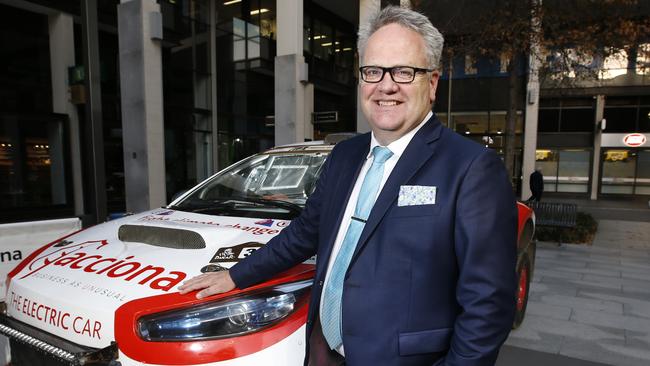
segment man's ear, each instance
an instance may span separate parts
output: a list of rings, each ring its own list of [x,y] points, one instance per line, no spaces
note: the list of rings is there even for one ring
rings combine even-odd
[[[433,104],[436,98],[436,91],[440,75],[438,71],[434,71],[431,76],[430,83],[430,93],[429,97],[430,101],[430,104]]]

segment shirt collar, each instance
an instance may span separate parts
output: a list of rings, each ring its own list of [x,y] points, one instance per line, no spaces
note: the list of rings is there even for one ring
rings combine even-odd
[[[398,159],[403,153],[413,137],[422,126],[432,117],[433,113],[431,110],[425,117],[423,121],[413,129],[398,139],[394,141],[387,146],[393,153],[391,159],[394,157]],[[368,154],[367,159],[372,156],[372,152],[375,146],[381,146],[375,136],[373,131],[371,137],[370,149]]]

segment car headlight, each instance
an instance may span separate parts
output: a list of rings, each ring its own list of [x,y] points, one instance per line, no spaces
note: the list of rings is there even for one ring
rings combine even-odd
[[[296,308],[296,303],[305,301],[313,280],[306,280],[297,282],[275,286],[260,292],[248,294],[239,297],[224,299],[192,307],[144,316],[138,320],[138,333],[141,338],[148,341],[176,341],[230,337],[254,332],[271,325],[286,317]]]

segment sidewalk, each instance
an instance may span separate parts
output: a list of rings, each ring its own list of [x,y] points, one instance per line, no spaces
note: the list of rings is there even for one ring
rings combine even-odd
[[[512,332],[506,343],[508,345],[612,365],[633,366],[650,364],[650,222],[599,220],[599,230],[592,246],[565,244],[559,247],[552,243],[538,243],[535,267],[526,317],[522,326]]]
[[[548,365],[557,366],[609,366],[609,365],[601,363],[582,360],[559,355],[531,350],[512,346],[504,345],[500,351],[496,364],[496,366],[550,366]]]

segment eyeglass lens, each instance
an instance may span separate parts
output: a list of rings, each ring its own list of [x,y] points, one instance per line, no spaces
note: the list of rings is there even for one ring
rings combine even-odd
[[[398,67],[388,68],[374,67],[370,66],[368,67],[363,67],[361,71],[362,73],[363,80],[367,82],[379,82],[383,77],[386,71],[389,71],[393,80],[394,81],[400,83],[408,83],[413,81],[416,73],[415,69],[411,67]]]

